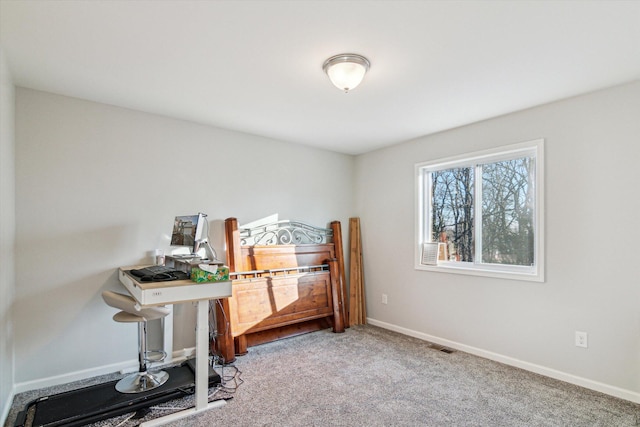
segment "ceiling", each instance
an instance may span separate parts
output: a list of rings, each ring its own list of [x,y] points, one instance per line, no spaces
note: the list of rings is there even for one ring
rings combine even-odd
[[[16,85],[128,108],[350,154],[359,154],[422,136],[640,78],[640,1],[143,1],[30,1],[0,0],[0,42]],[[344,52],[362,54],[371,61],[371,69],[360,86],[346,95],[331,85],[321,66],[327,57]]]

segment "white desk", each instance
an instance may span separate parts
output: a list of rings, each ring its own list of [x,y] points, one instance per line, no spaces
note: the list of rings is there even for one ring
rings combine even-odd
[[[123,267],[119,269],[119,280],[142,307],[189,302],[197,302],[196,341],[195,407],[139,424],[145,427],[160,425],[210,409],[225,405],[224,399],[208,403],[208,375],[209,335],[208,318],[209,300],[230,297],[231,293],[231,282],[196,283],[189,280],[158,282],[139,282],[125,271],[141,267]]]

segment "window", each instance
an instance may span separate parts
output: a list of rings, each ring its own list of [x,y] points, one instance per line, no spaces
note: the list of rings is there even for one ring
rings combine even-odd
[[[416,269],[540,281],[544,281],[543,256],[543,139],[462,156],[417,164],[416,169],[417,207],[417,226]]]

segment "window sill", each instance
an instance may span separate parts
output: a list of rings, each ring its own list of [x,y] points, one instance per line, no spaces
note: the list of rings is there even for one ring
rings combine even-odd
[[[516,267],[496,268],[492,266],[479,266],[475,264],[463,262],[455,262],[445,261],[432,266],[430,265],[416,264],[415,267],[416,270],[477,276],[484,277],[489,277],[525,281],[544,282],[544,275],[539,269],[535,270],[525,267]]]

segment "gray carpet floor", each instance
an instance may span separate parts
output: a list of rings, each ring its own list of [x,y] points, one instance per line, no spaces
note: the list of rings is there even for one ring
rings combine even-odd
[[[225,388],[221,390],[209,389],[213,399],[228,398],[225,406],[167,424],[173,426],[203,426],[222,425],[245,426],[564,426],[588,427],[640,426],[640,405],[458,351],[449,353],[432,344],[373,326],[356,326],[339,335],[326,330],[251,348],[250,352],[222,370]],[[16,396],[5,427],[13,426],[18,411],[35,398],[117,378],[115,374],[63,386],[24,393]],[[94,424],[95,427],[112,426],[129,427],[191,404],[192,398],[188,397],[160,405],[141,420],[129,419],[130,414]]]

